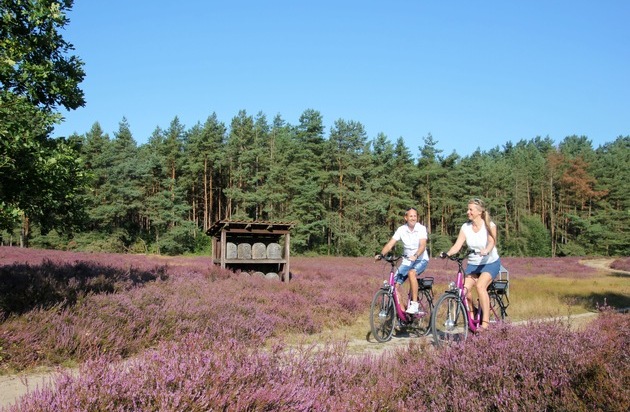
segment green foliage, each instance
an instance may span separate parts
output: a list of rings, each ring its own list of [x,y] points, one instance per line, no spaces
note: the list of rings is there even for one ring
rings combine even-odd
[[[203,234],[211,222],[222,219],[295,221],[291,244],[293,254],[370,255],[381,248],[402,221],[402,212],[411,205],[419,209],[422,222],[430,228],[429,251],[433,255],[451,246],[465,218],[466,199],[477,196],[485,198],[492,218],[499,227],[499,247],[503,256],[539,256],[628,253],[628,195],[624,192],[628,152],[627,137],[593,152],[591,167],[578,157],[566,158],[546,140],[538,138],[462,158],[454,154],[442,158],[429,134],[416,164],[401,138],[393,143],[382,133],[369,142],[360,123],[339,120],[328,139],[324,138],[318,112],[307,111],[298,127],[287,125],[278,115],[270,126],[262,114],[252,117],[243,111],[233,119],[231,133],[211,115],[205,124],[187,130],[175,119],[167,130],[157,129],[148,143],[137,148],[125,119],[112,140],[96,125],[83,137],[81,148],[92,190],[82,196],[89,208],[88,231],[59,243],[47,240],[37,243],[51,247],[179,254],[209,251],[209,240]],[[94,237],[84,235],[95,231]]]
[[[44,233],[53,228],[65,232],[71,231],[83,222],[82,204],[78,201],[86,181],[75,142],[63,139],[53,140],[48,137],[54,126],[62,118],[55,110],[59,106],[72,110],[84,105],[83,91],[77,86],[84,78],[83,64],[79,58],[69,54],[74,48],[62,38],[60,32],[68,22],[66,13],[72,6],[72,1],[53,1],[49,0],[29,1],[1,0],[0,6],[0,132],[0,228],[12,230],[21,219],[24,240],[28,240],[29,224],[38,223]]]
[[[502,251],[514,256],[529,256],[546,257],[551,256],[551,242],[549,232],[537,216],[526,215],[521,218],[519,236],[513,238],[508,241]]]
[[[436,235],[432,235],[430,240],[433,247],[429,250],[430,256],[438,256],[440,252],[449,250],[452,245],[455,239],[451,239],[449,236],[437,234]]]
[[[584,256],[588,255],[588,250],[585,245],[582,245],[576,242],[570,242],[568,243],[560,244],[558,250],[558,256]]]
[[[247,219],[295,222],[292,238],[292,252],[343,255],[366,255],[378,250],[400,223],[402,211],[411,206],[418,207],[420,220],[430,230],[429,249],[433,254],[448,247],[464,222],[466,198],[478,196],[485,199],[491,216],[498,226],[502,254],[546,256],[591,254],[630,255],[630,136],[623,136],[595,150],[587,136],[567,136],[556,148],[549,137],[523,140],[484,152],[478,149],[469,156],[442,155],[436,139],[427,134],[415,160],[401,136],[393,143],[383,132],[370,139],[360,121],[337,119],[326,136],[322,114],[313,109],[304,110],[296,126],[287,124],[279,114],[270,122],[262,111],[252,116],[242,109],[226,127],[214,113],[188,130],[176,116],[165,130],[157,127],[147,144],[138,147],[124,118],[111,139],[97,123],[83,135],[53,140],[48,137],[60,118],[58,107],[72,110],[85,105],[83,92],[78,86],[85,76],[82,60],[72,54],[73,48],[61,35],[74,1],[34,0],[30,1],[0,0],[0,228],[12,237],[19,226],[22,242],[32,237],[35,244],[46,247],[178,254],[198,251],[208,245],[202,238],[212,223],[224,219]]]
[[[127,238],[127,234],[123,230],[115,230],[111,233],[105,233],[93,231],[80,233],[75,236],[70,244],[74,249],[89,252],[106,252],[121,253],[132,252],[126,245],[125,239]]]
[[[19,1],[15,0],[1,0],[2,11],[0,29],[0,82],[2,86],[2,98],[10,96],[22,96],[32,105],[49,110],[59,105],[71,110],[84,105],[83,93],[77,86],[84,78],[83,63],[78,57],[68,54],[74,49],[72,45],[64,40],[60,32],[69,21],[66,14],[72,7],[73,0],[56,1],[52,0]]]
[[[571,137],[560,148],[554,148],[549,139],[538,138],[462,157],[455,153],[442,157],[431,134],[426,137],[416,162],[401,137],[392,143],[382,132],[369,141],[361,122],[339,120],[325,137],[320,113],[307,109],[296,126],[288,125],[278,114],[270,124],[262,112],[253,117],[242,111],[233,118],[229,130],[212,114],[205,123],[186,129],[176,117],[165,130],[157,128],[146,145],[137,146],[124,118],[112,140],[96,123],[86,135],[69,139],[67,144],[80,142],[84,179],[89,179],[91,191],[77,195],[89,212],[85,231],[72,238],[62,230],[60,239],[44,238],[36,244],[51,247],[171,254],[209,253],[209,240],[204,234],[212,222],[223,219],[290,221],[296,224],[291,237],[292,253],[364,256],[379,250],[402,221],[402,212],[411,205],[419,209],[421,222],[430,229],[429,250],[432,256],[450,247],[465,219],[466,199],[479,196],[486,200],[488,211],[499,227],[499,245],[502,256],[544,256],[598,254],[629,254],[629,198],[627,189],[629,142],[627,136],[596,150],[589,150],[589,142]]]

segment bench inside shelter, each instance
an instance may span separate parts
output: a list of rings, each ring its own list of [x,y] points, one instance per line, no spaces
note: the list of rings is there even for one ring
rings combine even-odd
[[[212,255],[213,263],[235,271],[239,270],[246,272],[261,273],[268,278],[276,277],[288,283],[290,276],[290,230],[295,226],[291,222],[239,221],[221,220],[215,223],[206,233],[212,238]]]

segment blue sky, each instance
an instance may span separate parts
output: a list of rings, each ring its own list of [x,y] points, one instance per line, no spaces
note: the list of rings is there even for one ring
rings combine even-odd
[[[187,129],[214,113],[228,126],[241,109],[253,116],[262,111],[270,122],[278,114],[295,126],[305,109],[317,109],[323,116],[327,134],[336,119],[361,121],[370,139],[382,132],[393,142],[402,137],[415,157],[429,132],[445,155],[455,151],[462,155],[540,136],[552,138],[556,143],[570,135],[586,135],[596,147],[630,133],[630,2],[625,0],[433,1],[410,0],[388,1],[238,1],[186,0],[176,1],[114,0],[104,1],[76,0],[63,37],[75,46],[75,52],[85,63],[86,78],[80,87],[85,91],[86,106],[65,114],[66,121],[52,135],[84,134],[97,122],[112,137],[124,116],[128,121],[135,140],[142,145],[158,126],[165,130],[176,115]]]

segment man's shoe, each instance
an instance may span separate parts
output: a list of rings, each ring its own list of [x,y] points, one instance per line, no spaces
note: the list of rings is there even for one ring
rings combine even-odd
[[[408,309],[407,307],[406,313],[411,314],[417,314],[419,311],[419,306],[417,301],[410,301],[409,304]]]

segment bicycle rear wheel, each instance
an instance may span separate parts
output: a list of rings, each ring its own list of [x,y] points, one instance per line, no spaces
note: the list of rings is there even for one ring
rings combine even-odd
[[[394,331],[395,321],[396,316],[393,297],[387,290],[381,289],[375,294],[371,304],[370,321],[371,330],[372,334],[378,342],[385,342],[391,339]]]
[[[433,334],[435,344],[439,347],[466,340],[468,333],[468,320],[465,308],[458,296],[452,293],[444,293],[438,300],[433,309],[431,320],[431,330]]]
[[[414,327],[415,333],[421,336],[427,336],[431,330],[430,325],[431,321],[431,317],[433,309],[433,303],[431,293],[430,291],[419,291],[418,298],[419,307],[420,313],[412,316],[414,316]]]
[[[490,317],[489,315],[490,324],[495,324],[505,319],[505,311],[499,297],[493,293],[489,293],[490,303]]]

